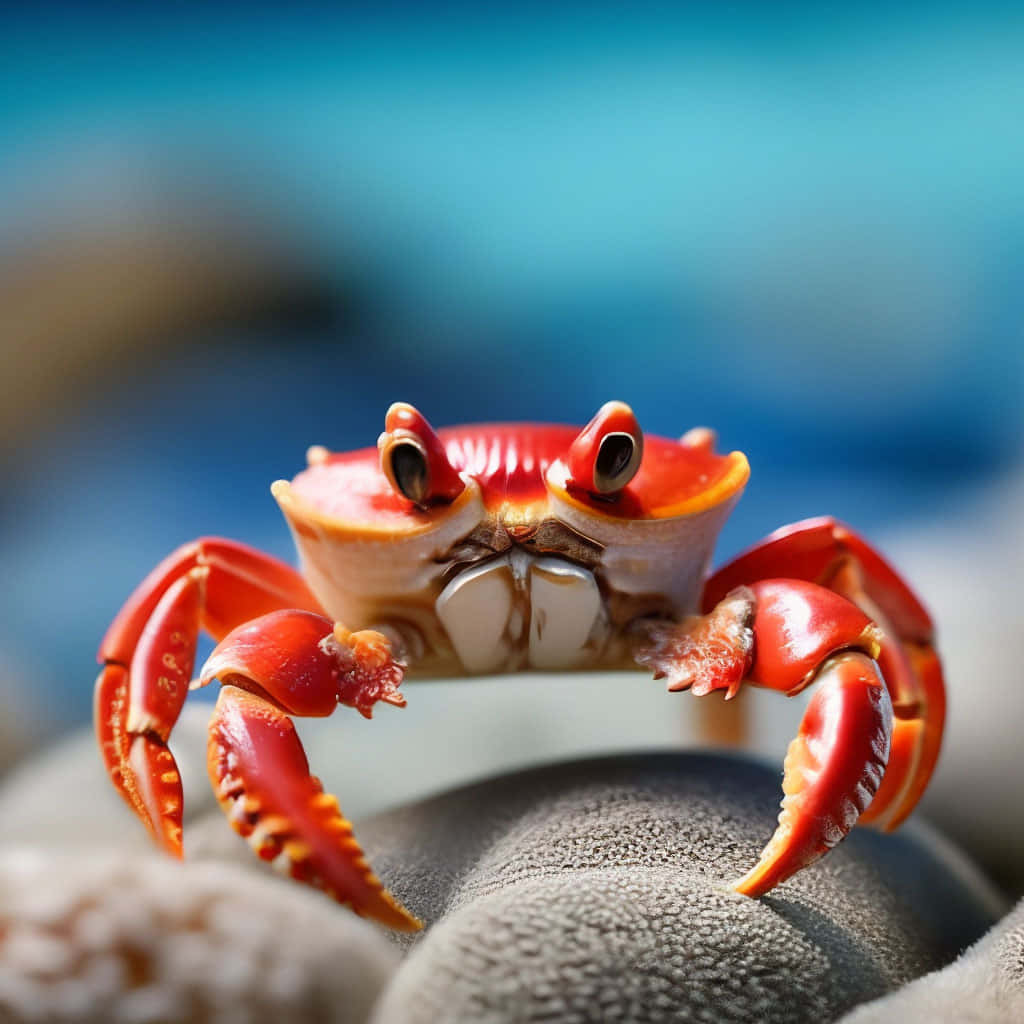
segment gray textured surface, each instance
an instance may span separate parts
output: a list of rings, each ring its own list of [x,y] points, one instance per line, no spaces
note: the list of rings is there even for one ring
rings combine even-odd
[[[995,1024],[1024,1021],[1024,901],[984,938],[948,967],[918,980],[899,991],[855,1011],[843,1020],[843,1024],[887,1024],[892,1021],[910,1024]]]
[[[539,769],[491,781],[362,823],[359,833],[379,872],[401,899],[435,926],[419,939],[376,1010],[375,1024],[453,1021],[826,1021],[946,963],[991,925],[996,911],[982,882],[951,854],[914,835],[884,837],[860,830],[828,858],[758,902],[733,894],[726,884],[750,866],[773,827],[779,795],[777,773],[743,760],[680,754],[609,758]]]
[[[361,1021],[379,991],[374,1023],[563,1021],[825,1021],[948,963],[987,929],[1000,911],[989,890],[958,854],[919,826],[886,838],[860,829],[826,859],[756,903],[731,892],[726,884],[751,865],[774,826],[780,795],[778,770],[734,758],[677,753],[614,757],[557,765],[504,776],[363,821],[356,830],[381,877],[432,927],[414,940],[383,935],[306,887],[262,875],[268,869],[229,828],[219,811],[198,815],[185,830],[190,860],[181,866],[135,842],[142,831],[118,802],[101,813],[91,772],[96,753],[81,743],[64,747],[0,796],[0,807],[23,814],[14,831],[22,845],[38,835],[27,855],[0,854],[0,932],[16,945],[0,948],[0,1021],[52,1020]],[[335,775],[351,753],[339,744],[319,761]],[[54,788],[73,827],[52,828]],[[181,741],[201,741],[202,722],[185,721]],[[273,980],[284,966],[292,981],[284,1003]],[[107,928],[80,929],[83,911]],[[53,848],[74,836],[74,857]],[[401,965],[395,943],[413,946]],[[145,1016],[163,998],[166,1013]]]

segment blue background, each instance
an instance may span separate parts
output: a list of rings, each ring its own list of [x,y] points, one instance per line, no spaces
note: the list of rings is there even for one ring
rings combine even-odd
[[[746,450],[754,471],[747,495],[723,533],[721,554],[734,552],[782,523],[833,512],[871,533],[959,515],[965,497],[1021,462],[1024,282],[1024,15],[1010,5],[739,5],[525,6],[283,10],[258,6],[142,13],[128,5],[35,9],[0,21],[0,243],[10,268],[25,242],[86,225],[106,231],[180,219],[198,231],[225,212],[259,237],[283,238],[326,299],[317,316],[213,322],[139,339],[86,372],[53,362],[54,379],[71,376],[5,439],[0,527],[0,657],[48,733],[88,719],[96,643],[125,596],[162,554],[200,533],[228,534],[289,558],[292,546],[267,485],[300,469],[308,443],[340,448],[373,444],[391,400],[412,400],[438,425],[478,419],[584,420],[612,396],[631,403],[647,431],[675,435],[698,423],[717,427],[723,447]],[[31,342],[9,324],[2,340],[9,369]]]

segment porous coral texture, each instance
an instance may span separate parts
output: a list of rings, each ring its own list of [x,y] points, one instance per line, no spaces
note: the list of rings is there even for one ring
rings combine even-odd
[[[174,1021],[207,1024],[260,1024],[264,1022],[363,1022],[399,956],[376,929],[311,892],[282,881],[212,863],[181,864],[158,855],[90,852],[75,856],[25,848],[0,852],[0,1020],[6,1022],[93,1022],[101,1024],[151,1024]]]

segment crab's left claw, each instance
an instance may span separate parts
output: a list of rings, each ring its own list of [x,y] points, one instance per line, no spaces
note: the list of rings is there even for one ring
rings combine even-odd
[[[652,626],[636,659],[667,679],[669,690],[691,689],[699,696],[723,689],[730,698],[744,682],[794,695],[813,684],[816,690],[786,757],[783,787],[785,795],[777,829],[754,869],[733,885],[740,893],[759,897],[823,855],[845,837],[877,793],[889,758],[893,721],[892,701],[874,659],[880,652],[881,632],[871,619],[849,600],[822,586],[795,579],[763,580],[730,592],[709,614],[674,625]]]
[[[816,689],[785,759],[782,808],[777,829],[753,869],[732,885],[738,892],[751,897],[761,896],[829,851],[848,834],[877,792],[889,757],[892,726],[892,703],[874,662],[860,652],[848,652],[829,658],[815,676]]]
[[[935,650],[934,628],[928,613],[911,588],[877,550],[846,525],[828,516],[803,521],[781,528],[717,571],[705,584],[703,611],[709,611],[738,586],[773,576],[814,582],[845,597],[870,617],[881,632],[877,660],[893,703],[894,717],[891,757],[879,791],[860,821],[889,832],[898,827],[914,809],[927,786],[939,756],[945,720],[946,701],[941,662]]]

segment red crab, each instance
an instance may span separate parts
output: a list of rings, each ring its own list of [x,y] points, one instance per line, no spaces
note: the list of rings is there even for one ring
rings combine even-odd
[[[733,886],[750,897],[763,894],[827,852],[859,821],[892,830],[910,813],[927,784],[938,755],[946,708],[930,617],[908,587],[877,552],[846,527],[826,517],[782,528],[708,578],[714,540],[750,475],[742,453],[715,454],[713,432],[699,427],[677,440],[644,436],[630,408],[611,401],[583,428],[528,424],[482,425],[435,431],[412,405],[393,404],[377,446],[345,454],[312,447],[305,471],[271,487],[298,544],[302,572],[234,541],[205,537],[177,549],[141,583],[110,627],[100,647],[95,716],[102,753],[115,785],[164,849],[181,857],[182,794],[178,770],[166,744],[191,684],[197,636],[203,627],[219,642],[192,687],[223,683],[210,728],[208,764],[212,785],[230,821],[262,857],[369,917],[400,930],[420,927],[372,872],[335,800],[312,775],[290,716],[327,716],[340,702],[370,717],[376,701],[403,707],[402,676],[646,666],[671,689],[734,696],[743,682],[793,695],[813,684],[817,687],[786,758],[780,823],[756,865]]]

